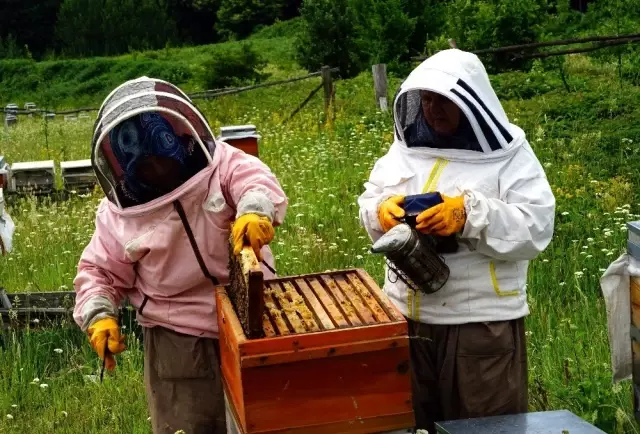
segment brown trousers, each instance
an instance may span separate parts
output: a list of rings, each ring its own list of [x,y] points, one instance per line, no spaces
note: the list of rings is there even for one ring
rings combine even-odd
[[[226,434],[225,407],[218,356],[219,352],[218,340],[180,334],[162,327],[144,328],[144,378],[149,410],[154,434],[173,434],[180,430],[187,434]]]
[[[412,375],[413,403],[417,428],[435,433],[435,422],[439,421],[510,414],[528,412],[528,384],[526,343],[524,329],[524,318],[510,321],[483,323],[471,323],[459,325],[429,325],[408,320],[409,326]]]

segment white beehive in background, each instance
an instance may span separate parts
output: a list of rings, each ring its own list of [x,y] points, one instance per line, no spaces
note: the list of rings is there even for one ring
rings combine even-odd
[[[0,156],[0,188],[4,189],[8,188],[11,171],[10,167],[6,161],[4,156]]]
[[[60,163],[61,176],[66,190],[84,191],[93,189],[96,183],[95,175],[89,158],[85,160],[66,161]]]
[[[9,185],[9,191],[13,192],[43,194],[47,194],[53,192],[55,188],[55,165],[53,160],[45,160],[47,161],[24,162],[14,163],[11,167],[11,175]]]

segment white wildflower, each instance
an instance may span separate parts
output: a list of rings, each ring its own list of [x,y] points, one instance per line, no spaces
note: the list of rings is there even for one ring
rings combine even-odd
[[[42,384],[40,384],[40,388],[43,389],[45,389],[49,387],[48,384],[44,383]]]
[[[59,348],[56,348],[55,350],[54,348],[54,352],[58,354],[62,354],[63,352],[63,350]]]
[[[7,414],[6,417],[7,420],[13,420],[14,418],[11,414]]]

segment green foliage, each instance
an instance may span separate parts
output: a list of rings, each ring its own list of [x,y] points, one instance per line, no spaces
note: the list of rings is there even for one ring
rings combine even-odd
[[[248,37],[259,26],[269,25],[275,22],[277,18],[281,17],[286,0],[221,0],[220,8],[217,13],[217,19],[216,28],[222,37],[229,39],[242,39]]]
[[[25,49],[18,46],[17,39],[10,33],[4,40],[0,36],[0,59],[4,58],[7,59],[14,59],[23,58],[27,57]]]
[[[18,51],[12,51],[8,54],[2,52],[2,44],[0,44],[0,58],[17,57],[26,57],[26,51],[32,53],[36,58],[40,58],[55,48],[54,29],[56,21],[56,15],[62,0],[0,0],[0,39],[4,40],[11,39],[15,42],[15,46],[20,47]]]
[[[169,18],[165,0],[64,0],[60,9],[56,30],[63,52],[70,56],[87,56],[120,54],[133,50],[156,49],[176,41],[176,22]]]
[[[390,72],[397,72],[409,59],[409,42],[414,31],[417,19],[409,17],[405,11],[406,7],[406,0],[350,0],[353,9],[356,13],[356,34],[357,42],[365,56],[365,64],[370,64],[386,63]]]
[[[216,16],[221,0],[167,0],[168,14],[175,21],[177,29],[179,41],[183,44],[194,44],[198,45],[205,44],[217,41],[217,34],[215,30]]]
[[[473,50],[486,48],[529,43],[537,40],[538,33],[547,20],[547,9],[546,0],[454,0],[448,10],[446,21],[446,30],[447,36],[453,38],[459,47],[465,50]],[[512,62],[510,54],[498,55],[492,57],[491,61],[487,63],[488,69],[503,68],[510,69],[524,66],[522,62]]]
[[[46,62],[36,62],[25,60],[8,60],[0,62],[0,94],[3,98],[12,99],[20,96],[27,95],[41,106],[54,102],[71,101],[81,105],[99,101],[114,87],[127,80],[146,75],[163,79],[178,83],[184,83],[191,79],[193,71],[186,63],[138,58],[125,61],[106,58],[97,59],[73,60]]]
[[[437,39],[440,34],[443,39],[447,39],[442,35],[446,21],[448,3],[438,0],[406,0],[406,9],[408,16],[415,19],[415,28],[411,35],[409,42],[409,51],[411,55],[419,55],[424,54],[425,47],[428,41],[432,41]]]
[[[306,0],[302,6],[301,14],[304,25],[302,33],[296,44],[298,61],[303,68],[312,71],[318,71],[324,64],[340,68],[340,74],[345,77],[355,76],[361,69],[364,56],[356,40],[356,12],[348,1],[321,0]]]
[[[242,44],[242,46],[229,49],[215,53],[210,60],[204,63],[202,75],[202,82],[205,88],[210,89],[217,89],[252,84],[266,79],[269,75],[262,72],[267,64],[264,58],[248,44]]]
[[[409,59],[409,43],[415,27],[416,18],[412,18],[405,12],[406,6],[405,0],[350,0],[343,2],[336,2],[325,0],[307,0],[304,4],[302,11],[304,26],[298,45],[298,58],[301,65],[310,70],[317,70],[323,65],[338,66],[343,76],[350,77],[355,75],[372,64],[386,63],[391,72],[406,71],[406,63]]]
[[[303,32],[304,24],[300,16],[289,20],[283,21],[277,20],[273,25],[262,28],[251,35],[250,39],[270,39],[286,37],[287,38],[297,38]]]

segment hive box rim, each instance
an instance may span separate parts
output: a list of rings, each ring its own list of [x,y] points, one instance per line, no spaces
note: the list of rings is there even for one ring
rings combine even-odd
[[[216,303],[221,311],[218,317],[220,333],[229,328],[233,330],[234,339],[239,351],[241,367],[264,366],[274,364],[289,363],[317,358],[334,357],[361,352],[361,347],[365,347],[373,340],[378,341],[381,349],[409,346],[408,323],[394,304],[390,304],[400,319],[392,319],[385,323],[346,327],[318,331],[252,339],[246,337],[226,290],[229,285],[223,285],[216,288]],[[329,272],[311,273],[294,277],[305,278],[352,273],[363,273],[370,278],[364,269],[350,268]],[[270,283],[284,281],[291,281],[291,276],[264,280]],[[224,323],[228,318],[231,323],[225,327]]]

